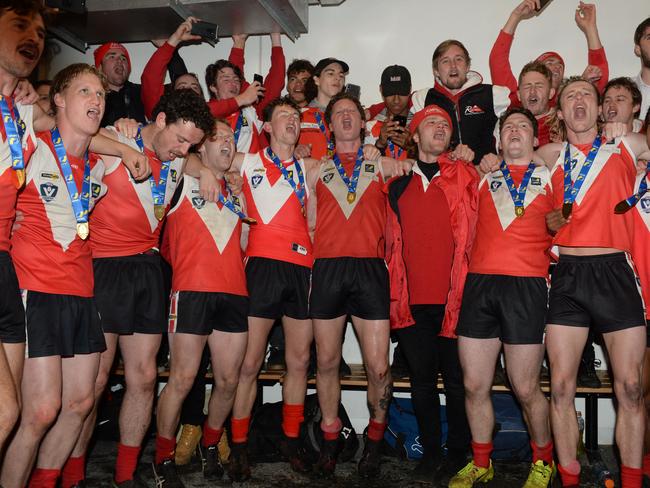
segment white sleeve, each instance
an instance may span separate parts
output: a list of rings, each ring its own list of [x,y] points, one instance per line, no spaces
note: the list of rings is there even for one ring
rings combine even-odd
[[[511,101],[509,97],[510,91],[506,86],[493,85],[493,98],[494,114],[498,117],[504,113],[510,105]]]
[[[424,88],[413,93],[411,101],[412,101],[412,105],[410,110],[413,114],[424,108],[425,104],[426,96],[430,88]]]

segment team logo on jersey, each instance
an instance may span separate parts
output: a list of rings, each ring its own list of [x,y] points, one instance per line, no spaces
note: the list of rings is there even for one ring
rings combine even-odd
[[[492,181],[490,185],[490,191],[494,192],[498,190],[499,186],[500,188],[502,184],[502,182],[498,181]]]
[[[334,175],[333,173],[328,173],[323,176],[323,181],[326,185],[328,183],[333,179]]]
[[[261,175],[253,175],[251,179],[251,184],[254,189],[258,187],[261,182],[262,182],[263,178]]]
[[[374,164],[372,164],[366,163],[364,167],[364,171],[369,173],[373,173],[375,172],[375,168]]]
[[[59,175],[58,174],[43,172],[40,174],[41,178],[48,179],[57,180],[59,179]]]
[[[467,115],[479,115],[484,113],[483,109],[482,109],[477,105],[469,106],[468,104],[465,109],[464,114]]]
[[[531,177],[530,182],[531,185],[536,186],[541,186],[541,178],[539,177]]]
[[[100,196],[101,190],[101,186],[100,184],[92,183],[91,188],[91,193],[93,198],[97,198]]]
[[[647,198],[642,198],[639,203],[640,207],[641,205],[641,210],[645,213],[650,213],[650,197],[645,197]]]
[[[40,185],[40,192],[42,199],[46,202],[51,202],[56,196],[58,192],[58,186],[48,182]]]
[[[178,174],[177,170],[173,169],[171,169],[170,172],[171,177],[171,181],[175,183],[177,182]]]
[[[193,197],[191,200],[194,208],[201,209],[205,206],[205,200],[201,197]]]

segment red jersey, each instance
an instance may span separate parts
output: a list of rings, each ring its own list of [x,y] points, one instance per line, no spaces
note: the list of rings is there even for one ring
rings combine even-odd
[[[186,175],[181,182],[182,188],[178,196],[178,202],[170,209],[167,219],[164,239],[167,245],[169,261],[173,269],[172,291],[216,292],[247,296],[246,282],[241,245],[242,224],[238,215],[220,203],[206,202],[199,194],[199,180]],[[234,195],[231,199],[237,210],[243,211],[242,200]]]
[[[379,162],[366,160],[362,162],[356,190],[356,197],[353,202],[348,202],[348,189],[332,160],[320,165],[319,179],[316,184],[317,213],[314,240],[314,258],[350,257],[365,258],[384,258],[385,250],[386,197],[383,191],[384,182]],[[356,153],[341,153],[339,157],[347,175],[351,177],[356,158]]]
[[[67,187],[64,181],[52,142],[50,131],[37,134],[38,144],[26,172],[26,186],[17,199],[17,209],[23,216],[19,227],[13,234],[11,240],[11,253],[21,289],[57,294],[92,297],[94,284],[90,242],[78,238],[75,217]],[[89,158],[91,167],[90,208],[106,193],[106,187],[102,182],[106,165],[92,153]],[[81,189],[84,170],[84,160],[68,156],[77,188]],[[91,223],[90,235],[94,234]]]
[[[16,198],[19,184],[15,172],[12,168],[12,158],[10,148],[8,143],[4,121],[0,117],[0,251],[9,251],[11,231],[15,215]],[[36,147],[36,138],[33,127],[33,105],[15,104],[16,109],[26,128],[22,142],[23,161],[26,166]],[[7,96],[6,100],[10,109],[14,107],[12,99]]]
[[[616,204],[633,193],[636,171],[634,154],[623,140],[617,140],[614,144],[603,143],[590,169],[574,202],[570,222],[562,227],[557,233],[553,241],[557,246],[576,247],[599,247],[616,249],[627,252],[631,250],[633,234],[633,211],[618,215],[613,212]],[[562,207],[564,195],[564,172],[563,167],[566,144],[565,142],[552,172],[552,185],[556,210]],[[579,174],[586,155],[591,148],[591,144],[571,146],[572,182]]]
[[[301,109],[301,126],[299,144],[306,145],[311,145],[311,152],[310,157],[319,160],[327,155],[328,143],[331,139],[330,131],[325,121],[325,116],[323,111],[316,107],[309,106]],[[317,113],[320,118],[321,123],[324,130],[321,130],[321,126],[318,122]]]
[[[107,196],[97,207],[91,216],[90,222],[92,230],[90,240],[94,258],[114,257],[135,255],[158,247],[162,222],[157,219],[154,213],[154,205],[151,187],[149,181],[135,182],[126,167],[120,164],[113,164],[107,169],[104,181],[109,190]],[[170,163],[165,192],[164,203],[167,208],[181,176],[184,158],[178,158]],[[158,181],[160,174],[162,163],[153,152],[145,148],[145,153],[148,157],[154,179]],[[119,141],[140,150],[134,139],[128,139],[119,134]]]
[[[650,302],[650,194],[646,194],[629,213],[633,214],[634,226],[634,237],[632,249],[632,256],[641,284],[641,289],[646,308],[646,317],[650,319],[650,311],[647,306]],[[638,188],[641,178],[646,175],[637,175],[635,188]]]
[[[474,273],[547,278],[550,261],[549,249],[553,240],[547,229],[545,216],[554,209],[549,170],[544,166],[538,166],[534,170],[530,178],[524,200],[524,216],[516,217],[514,203],[501,170],[486,175],[479,184],[479,215],[476,235],[469,265],[469,272]],[[515,186],[519,187],[528,166],[508,165]]]
[[[243,193],[247,203],[248,215],[257,221],[250,229],[246,253],[246,257],[261,257],[283,261],[303,266],[311,267],[314,259],[307,221],[299,201],[292,187],[269,157],[266,149],[255,154],[245,154],[241,169],[241,173],[244,180]],[[293,159],[281,162],[296,186],[299,184],[298,175],[294,165],[299,164],[306,182],[304,161]],[[305,210],[309,194],[308,189],[305,184]]]
[[[381,114],[366,123],[366,136],[364,144],[368,144],[375,145],[376,141],[379,139],[381,130],[387,118]],[[406,150],[389,141],[387,146],[383,152],[384,156],[398,160],[405,160],[408,156]]]

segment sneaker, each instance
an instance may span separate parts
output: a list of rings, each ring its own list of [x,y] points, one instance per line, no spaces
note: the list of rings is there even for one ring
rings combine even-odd
[[[183,424],[181,430],[175,453],[175,464],[178,466],[188,465],[194,453],[196,452],[202,433],[201,427],[197,425]]]
[[[596,368],[600,367],[601,361],[597,359],[590,360],[584,357],[581,360],[579,367],[577,381],[577,386],[587,388],[600,388],[602,385],[600,380],[597,375]]]
[[[218,445],[213,445],[206,447],[200,447],[202,458],[203,475],[206,480],[213,481],[219,480],[223,477],[224,471],[220,456]]]
[[[266,371],[281,371],[286,370],[285,354],[285,350],[270,345],[269,349],[269,353],[266,364]]]
[[[242,482],[251,479],[251,469],[248,457],[247,444],[245,443],[234,443],[231,447],[231,453],[228,465],[228,475],[233,482]]]
[[[173,460],[169,459],[159,464],[153,466],[154,479],[156,488],[185,488],[184,484],[180,479],[176,470],[176,466]]]
[[[450,488],[471,488],[476,483],[488,483],[494,476],[494,470],[491,460],[489,467],[485,468],[476,466],[472,460],[451,479],[448,486]]]
[[[381,453],[381,441],[374,441],[366,438],[363,454],[358,464],[358,472],[360,477],[368,479],[376,478],[380,475]]]
[[[280,452],[285,459],[290,464],[293,471],[300,473],[307,473],[311,471],[311,465],[308,460],[304,448],[302,447],[298,438],[292,438],[284,436],[280,443]]]
[[[534,463],[532,463],[527,480],[523,486],[523,488],[543,488],[551,486],[556,473],[555,462],[550,465],[541,460],[539,460]]]
[[[319,457],[314,467],[314,472],[317,477],[322,478],[332,478],[334,475],[339,446],[339,439],[328,441],[324,440],[321,447]]]
[[[411,481],[419,483],[429,484],[433,484],[441,464],[441,457],[428,456],[424,455],[410,474]]]

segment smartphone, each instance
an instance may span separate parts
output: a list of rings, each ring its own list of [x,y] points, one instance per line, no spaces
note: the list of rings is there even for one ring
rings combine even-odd
[[[46,0],[46,6],[52,8],[57,8],[61,10],[77,14],[82,14],[86,13],[86,0]]]
[[[192,24],[191,34],[199,36],[205,40],[213,43],[217,42],[217,37],[218,25],[208,22],[202,21],[198,21]]]
[[[402,127],[406,127],[407,119],[407,117],[402,115],[396,115],[394,116],[393,116],[392,120],[396,122]]]
[[[254,74],[253,80],[260,83],[260,85],[263,85],[263,76],[259,74]]]
[[[538,13],[545,9],[547,5],[552,1],[550,0],[539,0],[540,6],[540,7],[535,9]]]
[[[345,92],[349,94],[358,99],[360,99],[360,94],[361,88],[359,85],[351,84],[347,84],[345,88]]]

